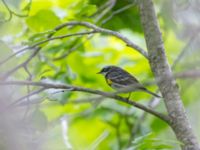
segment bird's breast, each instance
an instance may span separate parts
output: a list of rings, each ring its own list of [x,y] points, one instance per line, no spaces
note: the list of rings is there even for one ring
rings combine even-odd
[[[109,79],[105,80],[107,81],[107,84],[111,86],[112,85],[112,81]]]

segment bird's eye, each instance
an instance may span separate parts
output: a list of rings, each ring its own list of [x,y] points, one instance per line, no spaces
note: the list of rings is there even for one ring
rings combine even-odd
[[[103,68],[102,72],[106,72],[106,68]]]
[[[103,68],[102,72],[108,72],[109,68],[110,67],[107,67]]]

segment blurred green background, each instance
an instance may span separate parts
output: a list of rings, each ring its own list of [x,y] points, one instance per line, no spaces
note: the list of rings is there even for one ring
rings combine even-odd
[[[141,120],[142,111],[123,103],[89,94],[78,92],[70,92],[58,90],[47,90],[29,98],[32,104],[26,104],[18,107],[12,112],[6,115],[8,124],[13,124],[12,131],[9,126],[1,125],[5,132],[1,132],[1,149],[9,149],[8,143],[15,145],[20,149],[29,149],[62,150],[66,149],[83,150],[108,150],[127,149],[129,150],[178,149],[180,143],[176,139],[170,128],[163,122],[153,116],[148,115]],[[55,27],[63,23],[73,21],[87,21],[102,27],[119,32],[141,47],[146,49],[144,36],[140,21],[139,11],[136,1],[132,0],[36,0],[30,1],[26,0],[6,0],[0,2],[0,34],[1,38],[0,43],[0,60],[4,59],[24,46],[28,45],[30,46],[47,38],[47,34],[52,33]],[[114,91],[106,84],[103,77],[96,74],[103,66],[110,65],[116,65],[125,69],[135,76],[143,83],[150,83],[154,82],[154,77],[152,73],[148,61],[140,53],[129,47],[123,42],[115,37],[104,34],[93,34],[95,35],[73,36],[62,39],[53,40],[41,45],[42,49],[39,53],[27,66],[30,74],[23,68],[19,70],[8,79],[14,80],[28,80],[70,84],[110,92]],[[166,1],[158,0],[154,0],[154,3],[163,36],[166,53],[169,62],[173,67],[174,74],[193,69],[199,69],[199,21],[200,23],[199,9],[193,9],[200,5],[198,0],[192,2],[185,0]],[[198,88],[200,84],[199,80],[195,79],[177,79],[184,104],[191,123],[199,139],[200,139],[200,119],[198,112],[200,105]],[[5,72],[11,68],[27,59],[30,55],[31,49],[28,52],[17,55],[1,66],[1,73]],[[9,103],[27,94],[27,87],[21,87],[14,86],[6,92],[11,95],[7,101]],[[134,92],[130,98],[147,106],[152,97],[150,95],[140,92]],[[89,29],[78,26],[65,28],[53,35],[58,36],[80,32],[89,31]],[[155,109],[160,112],[167,113],[162,100]],[[156,84],[151,84],[146,87],[152,91],[158,90]],[[30,92],[37,89],[33,87],[29,87]]]

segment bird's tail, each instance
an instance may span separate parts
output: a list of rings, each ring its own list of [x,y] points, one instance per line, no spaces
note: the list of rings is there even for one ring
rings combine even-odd
[[[143,89],[141,89],[148,93],[158,98],[163,98],[161,96],[157,95],[157,94],[150,91],[145,88]]]

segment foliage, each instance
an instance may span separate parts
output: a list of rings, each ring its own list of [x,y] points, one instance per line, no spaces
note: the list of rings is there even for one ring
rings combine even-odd
[[[105,98],[99,99],[94,95],[84,93],[56,90],[47,90],[30,98],[31,104],[27,105],[26,101],[21,102],[21,106],[23,110],[16,113],[22,124],[28,128],[29,132],[23,131],[24,136],[20,134],[24,145],[24,150],[31,140],[29,133],[35,139],[37,139],[33,145],[37,145],[37,149],[70,149],[69,143],[75,149],[110,149],[147,150],[160,149],[164,150],[177,148],[180,143],[176,142],[166,142],[167,137],[174,137],[170,140],[176,139],[175,138],[168,126],[160,120],[151,116],[146,117],[138,126],[137,122],[141,117],[142,111],[125,104]],[[74,20],[83,21],[87,21],[112,30],[118,31],[143,48],[146,49],[140,21],[139,13],[136,1],[124,0],[111,1],[89,0],[48,0],[44,1],[38,0],[34,0],[31,2],[20,0],[5,1],[11,10],[17,14],[13,13],[9,20],[9,11],[1,1],[1,6],[0,17],[1,21],[0,26],[0,33],[1,37],[0,44],[0,60],[2,60],[14,52],[18,51],[23,46],[31,46],[49,38],[49,34],[53,37],[82,32],[91,31],[87,28],[78,26],[72,27],[67,27],[57,32],[55,31],[55,27],[63,23]],[[152,91],[157,91],[156,85],[147,83],[154,83],[153,76],[148,62],[142,55],[126,45],[121,40],[109,35],[103,34],[92,34],[94,35],[72,36],[49,41],[40,45],[42,49],[39,53],[27,66],[28,70],[22,68],[9,78],[20,80],[25,80],[40,81],[71,84],[105,91],[113,91],[105,82],[103,77],[96,74],[103,66],[110,64],[121,66],[134,75]],[[186,37],[180,35],[185,24],[180,27],[179,23],[172,19],[173,13],[169,10],[171,2],[155,1],[158,12],[158,17],[163,34],[166,54],[172,66],[179,53],[184,49]],[[179,80],[180,92],[189,111],[198,103],[199,95],[197,89],[199,82],[193,84],[194,80]],[[186,69],[198,68],[197,63],[199,60],[198,42],[195,42],[195,46],[191,47],[192,51],[187,51],[182,60],[173,68],[175,73],[180,72]],[[28,48],[27,52],[18,55],[1,66],[1,74],[27,59],[33,50]],[[14,86],[12,92],[8,90],[8,95],[12,94],[12,98],[8,98],[8,104],[27,94],[27,87],[23,88],[18,88]],[[140,92],[134,92],[130,98],[143,104],[148,105],[151,95]],[[194,122],[194,125],[199,132],[199,121],[194,119],[198,116],[191,110],[190,115]],[[162,101],[155,109],[166,114]],[[140,127],[135,133],[134,138],[130,135],[136,126]],[[34,87],[28,87],[28,91],[35,91]],[[3,148],[4,143],[2,141],[0,144]],[[25,11],[27,15],[21,16]],[[67,129],[62,125],[66,123]],[[127,141],[132,140],[131,144]],[[155,134],[146,134],[152,132]]]
[[[168,142],[164,141],[166,142],[164,142],[159,139],[156,139],[153,134],[149,133],[150,134],[147,134],[143,136],[141,136],[135,139],[132,143],[132,146],[127,150],[135,150],[139,149],[140,150],[155,150],[153,149],[160,150],[160,149],[165,150],[171,149],[174,147],[169,145],[170,144],[163,144]]]

